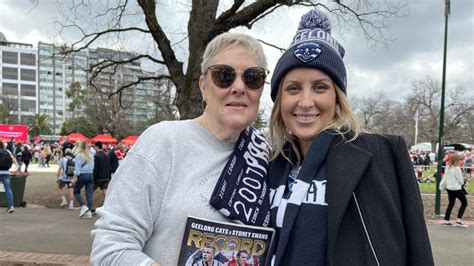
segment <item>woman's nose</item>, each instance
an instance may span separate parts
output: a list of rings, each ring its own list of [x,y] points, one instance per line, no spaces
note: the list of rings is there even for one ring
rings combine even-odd
[[[240,94],[245,92],[246,88],[246,85],[242,78],[241,73],[237,74],[235,79],[232,85],[231,86],[231,92],[234,93]]]

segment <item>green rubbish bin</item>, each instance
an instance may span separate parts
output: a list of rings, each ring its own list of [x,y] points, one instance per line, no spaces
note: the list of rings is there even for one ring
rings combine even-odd
[[[17,207],[22,206],[22,207],[26,206],[26,204],[23,200],[24,193],[25,189],[27,175],[21,174],[11,174],[10,177],[10,184],[13,195],[14,202],[14,206]],[[8,207],[5,189],[3,187],[3,183],[0,182],[0,207]]]

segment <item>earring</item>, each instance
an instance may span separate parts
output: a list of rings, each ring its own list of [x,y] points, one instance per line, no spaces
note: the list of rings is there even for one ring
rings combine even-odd
[[[201,103],[201,107],[204,113],[205,112],[206,112],[208,108],[207,104],[206,99],[203,99]]]

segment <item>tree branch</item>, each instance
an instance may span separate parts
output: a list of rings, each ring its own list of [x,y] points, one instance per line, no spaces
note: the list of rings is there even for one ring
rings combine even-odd
[[[224,21],[232,17],[236,12],[242,5],[244,2],[244,0],[235,0],[234,3],[231,8],[230,8],[224,12],[216,19],[216,23],[219,24]]]
[[[165,63],[170,73],[174,83],[177,84],[182,83],[184,75],[183,70],[183,63],[177,60],[176,56],[172,48],[169,40],[158,22],[155,11],[156,5],[155,0],[137,0],[144,13],[146,23],[148,26],[152,36],[158,45]]]
[[[279,51],[283,53],[287,50],[283,48],[282,48],[270,43],[264,41],[260,39],[256,39],[260,42],[266,45],[279,50]]]
[[[136,27],[128,27],[130,28],[112,29],[108,29],[103,31],[87,34],[86,34],[79,40],[75,42],[70,46],[73,47],[78,44],[87,39],[90,37],[92,37],[86,44],[77,49],[72,48],[64,52],[67,53],[71,53],[78,52],[87,48],[95,41],[100,37],[107,34],[111,33],[120,32],[135,31],[139,31],[145,33],[150,33],[150,31]],[[72,26],[78,27],[75,25],[69,25]]]

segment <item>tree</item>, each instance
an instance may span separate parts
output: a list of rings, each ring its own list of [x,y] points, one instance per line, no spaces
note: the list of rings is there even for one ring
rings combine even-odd
[[[417,80],[412,83],[412,93],[408,96],[407,101],[410,107],[411,114],[418,110],[419,118],[418,122],[419,126],[419,141],[431,142],[433,150],[438,142],[441,92],[440,82],[428,76],[422,80]],[[467,93],[465,89],[460,87],[446,89],[445,119],[444,124],[444,142],[457,142],[463,139],[464,135],[472,135],[472,131],[464,133],[466,127],[462,125],[462,120],[471,121],[474,109],[472,94]]]
[[[50,116],[46,114],[35,114],[35,115],[29,118],[27,122],[27,124],[29,127],[29,133],[30,137],[33,137],[39,135],[49,135],[53,133],[53,126],[50,121]]]
[[[168,80],[160,83],[160,89],[156,91],[151,92],[147,92],[148,97],[153,101],[155,109],[151,110],[152,114],[152,118],[147,125],[149,125],[163,121],[168,120],[174,120],[178,118],[176,109],[173,103],[174,101],[172,95],[172,90],[173,86],[172,81]]]
[[[416,80],[412,82],[411,91],[407,98],[400,101],[394,101],[389,99],[383,94],[379,94],[362,98],[354,98],[353,101],[356,112],[368,129],[375,132],[403,135],[409,145],[414,144],[415,128],[414,114],[418,109],[418,142],[430,142],[434,150],[438,141],[439,127],[439,116],[441,87],[439,82],[430,77],[427,77],[421,80]],[[445,111],[444,138],[444,142],[455,143],[461,142],[472,143],[474,138],[473,133],[473,114],[474,110],[472,93],[469,93],[462,87],[447,88]]]
[[[298,6],[305,6],[309,8],[322,8],[333,14],[337,22],[343,25],[360,29],[368,40],[379,42],[387,41],[383,31],[388,25],[389,19],[397,15],[403,6],[403,2],[389,0],[377,1],[358,0],[347,3],[336,1],[324,4],[319,1],[285,0],[260,0],[249,3],[242,0],[236,0],[232,2],[213,0],[193,0],[191,4],[177,3],[189,16],[186,33],[166,32],[164,25],[167,19],[157,16],[157,0],[137,0],[138,7],[133,1],[121,0],[114,7],[103,3],[84,1],[74,1],[72,6],[65,7],[63,11],[64,21],[58,22],[61,28],[60,32],[72,29],[80,33],[82,37],[78,39],[66,53],[74,53],[88,48],[107,38],[111,38],[110,43],[119,44],[121,51],[125,49],[127,39],[143,39],[145,43],[154,43],[153,47],[142,53],[131,53],[128,58],[105,60],[91,65],[90,70],[95,69],[99,71],[108,67],[146,60],[157,65],[164,66],[165,71],[152,77],[148,76],[137,76],[135,81],[118,88],[110,94],[116,94],[131,84],[134,85],[151,79],[158,80],[169,80],[174,84],[176,92],[175,104],[179,112],[179,118],[184,119],[193,118],[202,113],[202,100],[198,87],[198,79],[201,74],[200,67],[200,60],[208,42],[220,34],[239,27],[245,27],[249,29],[274,12],[285,12],[284,8],[292,8]],[[185,40],[188,44],[188,52],[186,60],[179,60],[176,46]],[[180,40],[172,42],[171,36],[179,35]],[[135,16],[143,16],[145,21],[131,18]],[[132,48],[136,48],[133,44],[128,44]]]
[[[83,116],[84,117],[80,117],[67,119],[62,123],[60,134],[63,135],[68,135],[72,133],[81,133],[86,136],[90,138],[95,136],[100,133],[99,132],[96,126],[90,120]]]
[[[70,84],[69,88],[66,92],[66,96],[71,99],[71,101],[68,105],[68,109],[72,114],[72,115],[73,120],[76,116],[76,110],[81,109],[81,108],[84,104],[84,100],[86,99],[86,95],[84,91],[83,91],[80,83],[78,82],[74,82]]]
[[[89,120],[96,126],[99,133],[108,133],[115,137],[116,135],[127,131],[131,126],[129,122],[126,119],[129,114],[130,108],[133,104],[133,88],[129,87],[126,91],[122,91],[118,94],[110,94],[109,92],[114,89],[113,85],[115,82],[112,75],[108,76],[104,74],[100,82],[96,81],[97,82],[96,86],[100,86],[100,91],[96,91],[92,86],[88,88],[85,111],[85,114]],[[120,102],[123,97],[124,103]]]
[[[13,111],[18,110],[18,102],[16,99],[3,95],[1,96],[0,97],[0,104],[1,102],[0,109],[0,123],[5,124],[13,124],[18,122],[17,116],[13,115]]]

